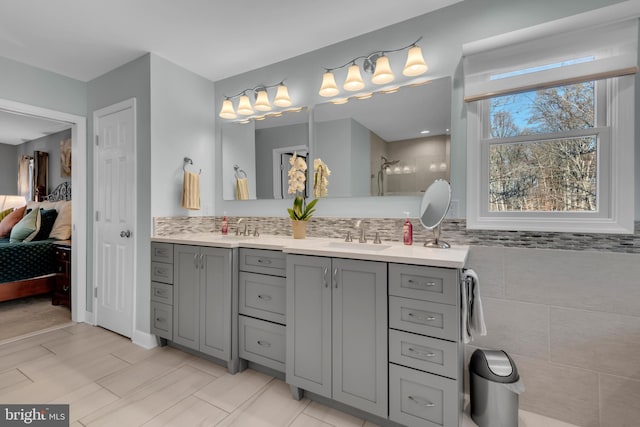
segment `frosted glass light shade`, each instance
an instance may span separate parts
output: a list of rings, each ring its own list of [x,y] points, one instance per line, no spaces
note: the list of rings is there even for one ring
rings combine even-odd
[[[256,100],[254,106],[255,110],[262,111],[270,111],[272,108],[268,98],[268,94],[266,90],[258,90]]]
[[[323,75],[322,85],[319,91],[319,94],[324,97],[329,97],[337,95],[339,91],[336,84],[334,74],[331,72],[325,72]]]
[[[360,72],[360,68],[354,64],[349,67],[346,79],[343,85],[343,88],[348,91],[357,91],[363,89],[365,85]]]
[[[287,107],[293,104],[289,96],[288,91],[288,87],[283,84],[278,85],[276,95],[274,101],[274,105],[281,107]]]
[[[239,102],[237,110],[238,113],[244,115],[250,115],[254,113],[254,111],[251,105],[249,97],[246,95],[242,95],[239,100]]]
[[[394,80],[394,75],[391,69],[388,57],[384,56],[380,56],[377,60],[374,74],[371,80],[374,83],[379,85],[388,83]]]
[[[237,116],[234,110],[233,105],[231,99],[225,99],[223,102],[221,110],[219,114],[220,118],[231,119],[235,119]]]
[[[424,60],[420,46],[414,46],[408,50],[407,59],[403,71],[403,75],[408,76],[416,76],[420,75],[424,73],[428,70],[428,66]]]

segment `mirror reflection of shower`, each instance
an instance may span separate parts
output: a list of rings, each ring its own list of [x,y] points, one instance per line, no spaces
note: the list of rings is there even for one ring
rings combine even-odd
[[[381,155],[381,164],[380,169],[378,172],[378,191],[377,196],[384,196],[384,181],[385,171],[391,166],[397,164],[400,160],[389,160],[385,157]]]

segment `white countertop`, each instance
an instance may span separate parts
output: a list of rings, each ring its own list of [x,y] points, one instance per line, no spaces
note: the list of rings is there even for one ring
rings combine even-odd
[[[228,248],[246,248],[280,250],[286,253],[346,258],[432,266],[436,267],[457,268],[463,268],[468,255],[469,247],[463,245],[456,246],[446,249],[424,247],[421,242],[413,245],[405,245],[399,242],[384,242],[378,246],[372,243],[361,244],[356,241],[348,243],[340,239],[318,238],[294,239],[290,236],[284,236],[262,235],[258,237],[252,237],[236,236],[232,234],[224,235],[217,233],[186,233],[163,236],[153,236],[150,241],[169,243]]]

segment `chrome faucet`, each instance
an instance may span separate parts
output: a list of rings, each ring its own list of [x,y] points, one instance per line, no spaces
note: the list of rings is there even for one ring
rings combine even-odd
[[[365,232],[366,230],[366,222],[361,220],[358,220],[356,224],[356,229],[357,227],[360,231],[359,243],[367,243]]]
[[[248,224],[244,219],[245,218],[240,218],[237,222],[236,235],[242,235],[246,236],[248,232],[247,228]],[[242,232],[240,232],[240,224],[243,223],[244,221],[244,231]]]

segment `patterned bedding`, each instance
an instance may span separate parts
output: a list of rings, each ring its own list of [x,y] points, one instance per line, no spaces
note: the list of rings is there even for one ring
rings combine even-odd
[[[53,239],[28,242],[14,243],[9,243],[9,238],[2,238],[0,241],[0,283],[10,282],[27,279],[49,274],[56,272],[54,256]]]

